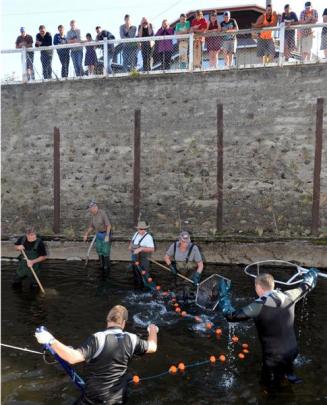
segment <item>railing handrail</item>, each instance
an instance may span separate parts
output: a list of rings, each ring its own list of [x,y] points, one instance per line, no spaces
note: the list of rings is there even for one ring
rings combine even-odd
[[[127,43],[138,43],[151,41],[170,40],[177,40],[185,39],[189,40],[192,33],[186,34],[178,34],[162,36],[142,37],[137,37],[133,38],[105,40],[88,42],[86,40],[79,43],[64,44],[39,47],[26,47],[27,52],[30,50],[34,52],[46,50],[50,50],[79,48],[87,46],[102,46],[106,41],[108,45],[115,45]],[[280,31],[281,27],[281,24],[273,27],[257,28],[241,29],[233,31],[207,32],[209,31],[199,34],[192,34],[197,36],[211,37],[211,36],[242,35],[254,33],[258,33],[268,31]],[[285,29],[290,30],[327,27],[327,23],[318,23],[314,24],[303,24],[287,26],[285,24]],[[1,50],[1,54],[16,53],[21,53],[23,48],[10,48]]]

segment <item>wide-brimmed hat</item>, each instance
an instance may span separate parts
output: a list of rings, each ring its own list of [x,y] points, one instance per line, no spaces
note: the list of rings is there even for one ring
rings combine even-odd
[[[138,221],[136,228],[139,229],[146,229],[150,228],[150,225],[148,224],[144,221]]]

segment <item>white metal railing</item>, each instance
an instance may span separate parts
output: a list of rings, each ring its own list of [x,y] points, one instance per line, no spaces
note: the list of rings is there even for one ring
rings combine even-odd
[[[326,44],[327,24],[312,24],[287,26],[283,23],[276,27],[269,27],[262,29],[246,29],[229,32],[207,32],[203,34],[192,34],[123,39],[98,41],[42,47],[14,49],[6,49],[1,51],[2,64],[2,83],[12,83],[34,81],[72,79],[77,77],[82,78],[116,76],[144,73],[179,72],[201,70],[235,68],[249,68],[274,64],[280,66],[287,64],[313,62],[317,63],[326,62],[325,54],[320,47],[321,42]]]

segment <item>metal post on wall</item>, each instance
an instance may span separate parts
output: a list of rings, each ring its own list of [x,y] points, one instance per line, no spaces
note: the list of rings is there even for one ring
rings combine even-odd
[[[314,167],[313,184],[313,191],[312,214],[312,222],[311,231],[312,235],[318,235],[320,223],[320,180],[321,172],[322,150],[323,119],[324,105],[324,98],[317,98],[316,119],[315,145]]]
[[[136,225],[138,221],[140,210],[140,172],[141,150],[141,110],[137,109],[134,114],[134,154],[133,177],[133,217],[134,225]]]
[[[54,147],[53,160],[53,191],[54,207],[53,230],[55,234],[60,234],[60,132],[58,128],[54,127],[53,143]]]
[[[222,231],[223,227],[223,104],[218,103],[217,106],[217,204],[216,221],[216,225],[217,231]]]

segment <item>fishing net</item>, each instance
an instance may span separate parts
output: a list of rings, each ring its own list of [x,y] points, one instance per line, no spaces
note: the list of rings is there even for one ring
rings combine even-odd
[[[245,274],[255,278],[260,274],[267,273],[271,274],[275,278],[275,283],[280,285],[287,286],[292,286],[302,282],[303,278],[302,279],[303,274],[307,273],[309,270],[302,267],[295,263],[279,260],[267,260],[253,263],[246,266],[244,270]]]
[[[219,302],[221,295],[225,290],[226,286],[230,287],[231,282],[232,281],[228,279],[217,274],[214,274],[209,277],[197,285],[196,304],[203,309],[212,311],[216,308]],[[224,282],[221,281],[224,280]]]

